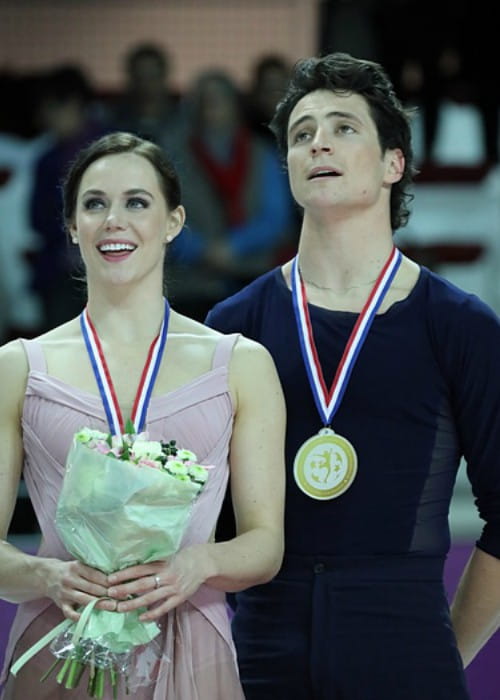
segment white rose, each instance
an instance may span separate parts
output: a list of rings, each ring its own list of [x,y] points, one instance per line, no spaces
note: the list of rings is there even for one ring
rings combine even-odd
[[[177,452],[176,459],[178,460],[185,461],[196,462],[197,458],[196,454],[186,449],[179,449]]]
[[[166,467],[171,474],[175,476],[188,476],[188,468],[185,464],[180,461],[176,460],[172,460],[167,462]]]
[[[132,446],[131,451],[134,459],[148,459],[155,460],[163,455],[161,442],[155,441],[135,441]]]
[[[85,444],[90,442],[94,440],[99,441],[105,441],[109,435],[100,431],[87,428],[84,428],[75,434],[75,439],[79,442]]]
[[[204,467],[200,465],[193,465],[189,467],[189,474],[196,483],[204,484],[208,477],[208,470]]]
[[[121,435],[113,435],[111,439],[111,446],[113,449],[117,449],[121,450],[123,446],[123,439]]]

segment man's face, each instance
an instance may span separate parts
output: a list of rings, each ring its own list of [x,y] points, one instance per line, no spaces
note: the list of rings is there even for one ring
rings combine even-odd
[[[371,115],[367,101],[358,94],[336,93],[329,90],[317,90],[306,95],[296,104],[290,115],[288,130],[288,149],[287,160],[291,189],[296,200],[305,210],[309,207],[367,207],[377,201],[383,189],[394,182],[390,169],[390,165],[395,155],[395,151],[381,151],[376,125]]]

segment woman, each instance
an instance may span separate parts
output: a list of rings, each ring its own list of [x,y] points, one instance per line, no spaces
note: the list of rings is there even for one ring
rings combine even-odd
[[[151,439],[173,440],[196,453],[200,462],[216,465],[195,507],[181,550],[169,560],[140,565],[109,576],[73,560],[64,549],[54,529],[54,516],[67,453],[74,433],[83,427],[109,430],[78,317],[31,341],[15,340],[0,350],[0,374],[4,389],[0,418],[0,439],[5,453],[1,471],[0,508],[1,537],[6,537],[22,469],[43,534],[38,556],[29,556],[3,541],[0,546],[0,596],[20,605],[11,633],[5,668],[64,617],[78,620],[77,609],[98,597],[111,598],[98,604],[102,609],[123,611],[148,606],[146,619],[161,621],[163,657],[156,685],[140,689],[134,697],[144,699],[211,700],[242,698],[223,594],[270,580],[278,570],[282,557],[284,405],[280,385],[270,356],[261,346],[238,335],[224,336],[170,310],[162,292],[165,248],[181,230],[185,220],[177,177],[158,146],[126,133],[114,133],[101,138],[82,151],[70,171],[64,187],[64,216],[73,243],[79,246],[86,271],[88,298],[86,311],[98,336],[121,413],[129,416],[149,346],[162,325],[168,329],[165,350],[153,390],[145,427]],[[7,681],[4,698],[54,698],[67,693],[51,679],[40,685],[39,678],[52,662],[51,652],[44,649]],[[230,541],[214,543],[212,537],[230,471],[239,534]],[[72,690],[72,698],[85,697],[85,690]]]

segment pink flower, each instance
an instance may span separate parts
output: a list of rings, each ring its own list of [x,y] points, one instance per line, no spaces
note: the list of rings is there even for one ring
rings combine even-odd
[[[161,468],[161,463],[154,460],[144,459],[140,459],[137,464],[139,467],[143,466],[147,466],[152,468],[159,469]]]

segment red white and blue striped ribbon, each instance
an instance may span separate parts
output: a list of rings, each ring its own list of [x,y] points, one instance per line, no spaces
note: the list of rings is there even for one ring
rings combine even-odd
[[[293,259],[291,280],[293,304],[303,358],[314,399],[325,426],[329,426],[340,405],[357,358],[369,331],[371,325],[401,263],[402,257],[401,252],[394,246],[390,255],[383,267],[349,337],[330,389],[326,386],[315,343],[307,302],[305,286],[300,274],[298,256]]]
[[[80,315],[80,322],[82,333],[101,397],[111,433],[117,435],[125,432],[125,425],[109,370],[97,332],[90,318],[86,307]],[[145,428],[146,416],[152,392],[160,367],[166,343],[170,311],[169,303],[165,298],[165,312],[159,333],[151,344],[141,376],[130,418],[134,425],[136,434],[140,432]]]

